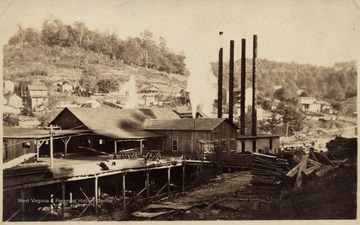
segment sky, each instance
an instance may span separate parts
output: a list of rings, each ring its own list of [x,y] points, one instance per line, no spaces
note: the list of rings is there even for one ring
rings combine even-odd
[[[240,59],[241,39],[246,38],[247,57],[252,58],[252,41],[253,35],[258,35],[258,58],[286,62],[305,63],[322,66],[331,66],[336,62],[353,60],[357,58],[360,36],[360,0],[305,0],[301,1],[293,0],[282,1],[278,0],[172,0],[37,0],[0,0],[0,45],[6,44],[10,37],[16,33],[19,24],[23,27],[32,27],[41,30],[43,22],[48,19],[58,19],[69,25],[77,21],[84,22],[89,28],[104,31],[116,32],[121,39],[131,36],[138,36],[143,31],[148,29],[153,33],[155,38],[164,37],[167,41],[168,47],[175,52],[184,51],[188,61],[195,63],[217,61],[218,49],[222,43],[224,50],[224,58],[228,60],[230,40],[235,40],[235,59]],[[223,30],[224,36],[221,43],[218,32]]]

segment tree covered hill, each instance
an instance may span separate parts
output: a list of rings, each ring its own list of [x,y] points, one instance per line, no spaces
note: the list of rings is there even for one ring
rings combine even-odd
[[[356,104],[355,99],[357,95],[357,70],[355,60],[347,62],[342,62],[336,63],[331,67],[327,67],[304,64],[288,63],[271,61],[266,59],[257,59],[257,81],[256,83],[258,100],[260,101],[266,98],[277,98],[284,101],[293,102],[297,99],[299,90],[303,90],[302,96],[311,96],[322,100],[326,100],[337,107],[339,103],[346,101],[350,101],[354,102],[353,110],[356,111]],[[252,74],[252,59],[246,59],[246,86],[251,88]],[[235,61],[235,87],[239,87],[240,81],[241,60]],[[224,63],[223,69],[225,89],[228,89],[228,79],[229,63]],[[218,63],[211,63],[215,76],[218,72]]]
[[[153,84],[162,89],[173,89],[177,87],[186,88],[188,72],[184,61],[185,57],[184,53],[175,53],[168,49],[165,38],[160,38],[156,41],[150,31],[146,30],[137,37],[129,37],[125,40],[121,40],[116,33],[104,32],[89,29],[84,23],[76,22],[70,25],[65,24],[59,20],[46,20],[41,31],[31,28],[23,28],[19,26],[18,32],[12,36],[4,47],[4,80],[10,79],[19,82],[29,82],[37,80],[50,84],[58,81],[79,82],[88,89],[96,89],[96,83],[101,79],[109,79],[120,86],[128,79],[130,75],[134,75],[139,85],[146,83]],[[345,113],[356,111],[357,81],[357,70],[355,61],[337,63],[331,67],[326,67],[304,64],[277,62],[264,59],[257,59],[257,98],[260,105],[266,99],[277,98],[282,101],[296,103],[298,95],[298,90],[304,90],[302,96],[312,96],[322,100],[328,100],[336,109],[341,109],[342,103],[346,101],[346,109],[341,110]],[[251,87],[252,59],[247,59],[246,63],[247,79],[247,87]],[[241,60],[236,60],[235,65],[235,87],[239,86]],[[228,79],[229,65],[227,61],[224,65],[224,88],[228,89]],[[218,63],[211,63],[215,75],[217,75]]]

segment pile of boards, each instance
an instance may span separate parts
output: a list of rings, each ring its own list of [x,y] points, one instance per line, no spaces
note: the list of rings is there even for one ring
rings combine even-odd
[[[271,196],[279,194],[284,181],[286,177],[285,176],[291,167],[291,161],[288,159],[273,155],[269,155],[257,153],[252,154],[252,163],[253,165],[251,173],[252,174],[251,187],[252,194],[258,195],[262,195]]]
[[[295,183],[294,188],[296,189],[300,188],[302,184],[304,179],[313,177],[315,176],[320,177],[333,169],[338,167],[342,165],[348,161],[348,158],[342,159],[337,159],[334,155],[329,152],[325,153],[314,152],[314,150],[310,149],[309,153],[302,155],[301,161],[285,175],[289,177],[295,179]]]

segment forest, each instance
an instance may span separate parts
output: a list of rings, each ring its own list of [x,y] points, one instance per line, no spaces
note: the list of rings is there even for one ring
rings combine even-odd
[[[175,53],[167,47],[167,42],[163,37],[159,37],[158,44],[155,40],[153,33],[148,30],[141,32],[139,37],[129,37],[125,40],[120,39],[116,32],[92,30],[87,27],[83,22],[75,22],[71,25],[65,24],[59,20],[46,20],[43,24],[41,31],[31,28],[23,28],[18,25],[18,31],[8,41],[9,46],[33,47],[38,46],[47,46],[57,48],[79,49],[90,52],[101,54],[113,60],[119,60],[129,65],[139,66],[169,73],[175,73],[184,75],[186,73],[184,61],[185,57],[183,53]]]

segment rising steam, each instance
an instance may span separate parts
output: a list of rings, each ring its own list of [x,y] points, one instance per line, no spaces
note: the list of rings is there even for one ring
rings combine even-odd
[[[203,112],[208,116],[212,117],[213,106],[214,100],[217,96],[217,90],[216,86],[217,80],[212,71],[210,61],[204,62],[200,56],[193,59],[188,58],[187,63],[186,63],[189,69],[190,73],[187,84],[187,89],[190,93],[190,98],[193,118],[195,118],[197,110],[201,110]]]
[[[135,108],[137,105],[138,100],[137,95],[137,90],[136,81],[134,77],[135,76],[130,76],[130,77],[129,81],[128,81],[122,85],[119,91],[120,92],[126,94],[127,96],[125,107],[126,108]]]

